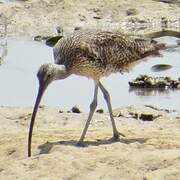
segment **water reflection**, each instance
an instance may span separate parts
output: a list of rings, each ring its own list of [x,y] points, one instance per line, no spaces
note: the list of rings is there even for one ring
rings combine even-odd
[[[171,90],[173,89],[169,90],[171,89],[160,88],[156,89],[150,88],[143,89],[145,88],[134,88],[130,87],[129,89],[129,93],[133,93],[138,96],[156,96],[163,95],[171,93],[173,93],[173,91],[180,91],[178,90]]]

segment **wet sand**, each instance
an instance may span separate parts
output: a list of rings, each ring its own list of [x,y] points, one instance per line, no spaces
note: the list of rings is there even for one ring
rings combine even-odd
[[[130,106],[114,110],[115,119],[117,124],[118,130],[127,136],[122,138],[117,142],[111,142],[111,126],[108,114],[95,114],[85,140],[87,147],[77,147],[76,143],[79,138],[87,117],[87,113],[74,114],[76,113],[59,113],[59,109],[44,107],[40,108],[36,121],[33,135],[32,152],[32,158],[27,158],[27,132],[31,114],[31,108],[24,108],[0,107],[0,113],[0,179],[12,180],[13,179],[22,179],[26,178],[31,179],[95,179],[159,179],[178,180],[180,176],[180,132],[179,130],[180,116],[174,116],[166,111],[149,107],[136,107]],[[158,116],[152,121],[145,121],[134,119],[131,114],[149,113]]]

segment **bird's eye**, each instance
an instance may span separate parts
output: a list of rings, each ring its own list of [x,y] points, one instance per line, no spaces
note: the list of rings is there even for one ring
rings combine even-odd
[[[51,76],[51,74],[47,74],[47,78],[50,78]]]

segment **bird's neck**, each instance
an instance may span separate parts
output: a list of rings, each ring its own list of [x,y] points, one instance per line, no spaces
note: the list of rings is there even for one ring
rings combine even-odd
[[[54,67],[55,80],[65,79],[66,78],[71,75],[71,74],[64,65],[58,65],[54,64],[54,65],[53,69]]]

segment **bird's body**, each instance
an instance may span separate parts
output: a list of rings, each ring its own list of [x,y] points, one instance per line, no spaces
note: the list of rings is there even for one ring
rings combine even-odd
[[[69,37],[60,39],[54,48],[54,53],[55,63],[65,65],[69,71],[70,71],[74,74],[79,74],[77,75],[86,76],[95,79],[99,79],[103,76],[109,75],[114,72],[121,72],[128,71],[132,64],[137,61],[149,55],[157,54],[157,48],[155,47],[155,43],[153,43],[149,40],[139,39],[127,36],[119,32],[95,31],[81,31],[75,33]]]
[[[159,55],[159,50],[164,49],[165,45],[163,44],[158,44],[157,42],[128,36],[118,32],[96,31],[79,31],[69,36],[61,39],[57,43],[54,48],[54,54],[55,64],[45,64],[41,66],[39,70],[37,75],[39,80],[39,89],[38,94],[34,108],[31,121],[29,133],[28,146],[28,156],[31,156],[31,144],[33,127],[36,115],[41,98],[45,90],[52,81],[57,80],[64,79],[71,75],[71,74],[75,74],[88,77],[93,79],[95,83],[94,96],[93,100],[90,106],[90,110],[88,118],[85,127],[78,143],[80,145],[82,144],[87,130],[93,115],[97,106],[97,101],[98,87],[102,92],[107,104],[112,124],[113,132],[113,139],[116,140],[118,139],[120,134],[117,130],[112,112],[110,97],[108,92],[101,83],[100,80],[101,77],[108,75],[114,72],[121,72],[128,71],[134,63],[138,62],[145,57],[152,55]]]

